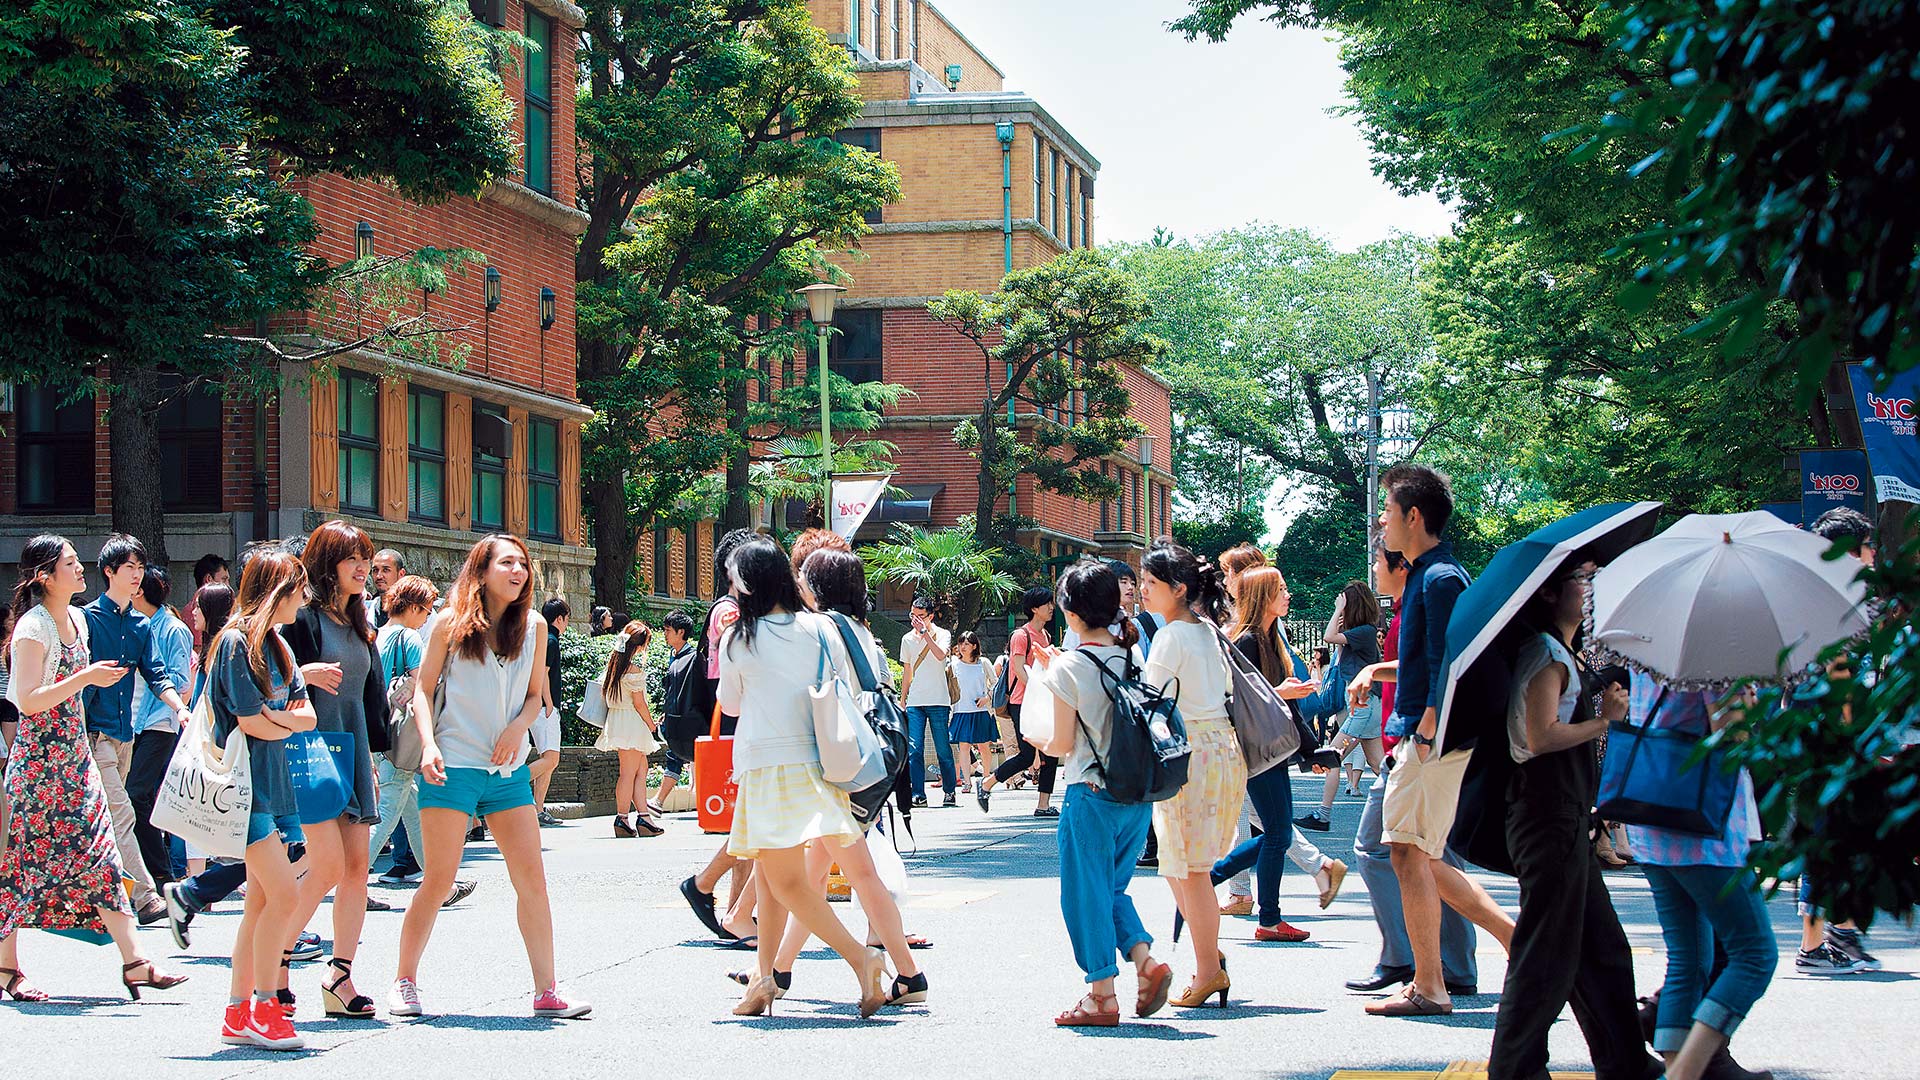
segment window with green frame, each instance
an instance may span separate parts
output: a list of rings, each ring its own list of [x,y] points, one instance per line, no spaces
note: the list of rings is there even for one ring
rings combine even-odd
[[[379,418],[377,380],[364,374],[341,369],[339,373],[337,424],[338,463],[338,504],[341,509],[378,513]]]
[[[556,541],[561,540],[558,499],[560,479],[558,454],[559,422],[535,417],[530,419],[527,469],[528,477],[529,533],[532,537]]]
[[[483,452],[476,439],[474,446],[472,473],[472,525],[475,530],[504,531],[506,478],[508,459]],[[474,410],[475,423],[482,414],[505,419],[506,411],[497,406],[477,403]]]
[[[552,83],[553,75],[552,49],[554,41],[553,19],[530,8],[526,11],[526,35],[534,44],[527,51],[525,70],[525,146],[527,187],[551,195],[553,188],[552,165],[552,135],[553,113]]]
[[[410,519],[425,523],[446,524],[446,463],[445,398],[441,393],[410,386],[408,396],[408,513]]]

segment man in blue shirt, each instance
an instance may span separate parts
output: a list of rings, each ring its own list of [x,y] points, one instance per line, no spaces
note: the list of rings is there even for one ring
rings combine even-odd
[[[1394,749],[1382,807],[1382,830],[1400,889],[1404,919],[1414,961],[1414,979],[1401,993],[1366,1007],[1370,1014],[1395,1016],[1445,1015],[1453,1011],[1441,960],[1440,931],[1442,902],[1509,945],[1514,923],[1479,885],[1444,860],[1471,748],[1443,754],[1435,743],[1448,620],[1471,579],[1440,537],[1454,509],[1447,478],[1427,466],[1401,464],[1382,476],[1383,508],[1379,520],[1384,546],[1402,553],[1411,565],[1401,602],[1394,715],[1387,720],[1385,733],[1402,738]]]
[[[152,644],[150,621],[132,606],[145,576],[147,560],[144,546],[132,536],[113,533],[102,547],[96,562],[105,580],[104,592],[85,608],[92,661],[114,661],[136,668],[149,689],[171,710],[182,728],[188,719],[187,709]],[[127,778],[133,767],[134,733],[133,681],[124,679],[108,687],[88,687],[84,693],[84,707],[93,758],[99,768],[125,874],[133,881],[133,898],[140,925],[150,925],[166,918],[166,908],[140,854],[135,835],[136,813],[127,791]]]
[[[131,767],[125,779],[128,794],[136,815],[135,833],[145,865],[156,881],[162,883],[173,879],[170,845],[165,834],[149,822],[165,772],[181,732],[178,715],[142,681],[134,686],[134,745]],[[170,595],[170,577],[165,567],[157,565],[146,567],[141,587],[133,599],[134,608],[149,620],[152,654],[159,658],[169,681],[183,698],[190,698],[192,685],[192,631],[165,606]]]

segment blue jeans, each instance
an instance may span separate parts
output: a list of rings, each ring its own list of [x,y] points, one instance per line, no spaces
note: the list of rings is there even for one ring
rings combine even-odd
[[[1126,957],[1137,944],[1152,942],[1127,891],[1151,821],[1151,804],[1122,804],[1084,782],[1070,785],[1056,830],[1062,912],[1076,960],[1090,984],[1117,975],[1117,957]]]
[[[948,706],[910,706],[905,709],[907,721],[914,793],[917,797],[925,786],[924,738],[928,726],[933,730],[935,751],[941,775],[942,790],[945,795],[953,795],[956,788],[956,772],[948,732],[950,710]]]
[[[1729,1038],[1768,986],[1777,962],[1777,942],[1764,904],[1757,893],[1752,873],[1743,867],[1642,865],[1653,894],[1667,952],[1667,972],[1659,1000],[1653,1047],[1667,1053],[1681,1049],[1693,1022],[1703,1023]],[[1712,973],[1716,940],[1726,952],[1727,963],[1717,976]]]
[[[1258,920],[1261,926],[1272,927],[1282,922],[1279,901],[1280,885],[1293,830],[1291,781],[1287,767],[1276,766],[1248,779],[1246,790],[1265,831],[1259,836],[1243,841],[1213,866],[1212,879],[1217,884],[1253,866],[1257,878]]]
[[[1392,868],[1389,850],[1383,839],[1383,812],[1385,773],[1375,776],[1366,798],[1354,848],[1382,942],[1378,965],[1382,968],[1413,968],[1413,956],[1406,929],[1398,879]],[[1467,919],[1443,904],[1441,919],[1441,951],[1444,980],[1456,984],[1478,984],[1475,928]],[[1449,847],[1443,861],[1464,873],[1467,867]]]
[[[201,874],[183,879],[178,888],[184,904],[190,911],[197,912],[225,898],[245,882],[246,868],[244,862],[228,863],[211,863]]]
[[[380,821],[370,832],[370,861],[376,859],[389,837],[394,835],[397,826],[404,820],[406,827],[405,836],[417,836],[420,829],[416,773],[396,769],[385,756],[376,757],[376,773],[379,791],[378,810]],[[394,848],[394,865],[405,865],[402,859],[403,843],[396,836]],[[407,858],[412,859],[409,847]]]

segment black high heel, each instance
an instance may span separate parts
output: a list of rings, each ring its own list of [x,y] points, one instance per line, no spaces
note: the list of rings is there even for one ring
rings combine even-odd
[[[376,1007],[372,999],[362,994],[356,994],[349,1000],[344,1001],[338,994],[339,987],[350,980],[352,975],[352,960],[335,957],[329,961],[329,966],[340,973],[331,983],[322,983],[322,993],[325,1016],[336,1017],[370,1019],[376,1017]]]

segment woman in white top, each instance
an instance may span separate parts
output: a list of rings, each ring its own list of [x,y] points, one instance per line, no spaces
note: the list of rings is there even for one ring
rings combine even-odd
[[[1053,736],[1042,749],[1061,759],[1066,795],[1057,833],[1062,911],[1077,962],[1084,972],[1088,993],[1054,1020],[1058,1026],[1115,1026],[1119,1017],[1116,955],[1130,959],[1137,971],[1136,1016],[1151,1016],[1167,1003],[1172,970],[1151,955],[1151,941],[1127,892],[1152,817],[1152,803],[1120,803],[1105,793],[1102,765],[1112,742],[1110,683],[1139,665],[1133,621],[1119,618],[1120,587],[1117,575],[1101,561],[1084,559],[1063,573],[1056,590],[1059,605],[1081,645],[1042,663],[1054,698]],[[1116,624],[1122,633],[1117,641],[1110,628]]]
[[[519,925],[532,970],[536,1016],[566,1018],[586,1015],[591,1005],[566,998],[556,985],[551,913],[528,765],[529,733],[541,707],[547,625],[533,605],[531,558],[523,541],[509,534],[491,534],[474,545],[450,591],[446,609],[434,619],[416,681],[412,718],[421,738],[420,845],[425,876],[403,921],[397,977],[389,994],[389,1011],[398,1017],[423,1015],[417,983],[418,966],[442,902],[452,890],[470,817],[483,818],[505,863],[516,893]],[[443,693],[436,709],[436,687]]]
[[[1214,620],[1225,612],[1226,591],[1220,570],[1173,541],[1162,538],[1142,559],[1143,606],[1165,623],[1155,639],[1142,676],[1149,685],[1174,688],[1191,747],[1187,782],[1174,798],[1154,804],[1154,829],[1158,839],[1158,873],[1169,880],[1180,913],[1191,927],[1196,966],[1193,982],[1172,1003],[1180,1007],[1197,1007],[1216,995],[1224,1008],[1229,982],[1218,946],[1220,911],[1209,871],[1234,846],[1235,830],[1247,783],[1247,769],[1226,709],[1231,677],[1215,627],[1196,618],[1196,611]]]
[[[788,560],[771,540],[753,539],[735,548],[727,563],[740,616],[721,644],[718,697],[722,711],[739,717],[732,756],[737,795],[728,849],[733,856],[756,860],[758,931],[757,973],[735,1011],[736,1016],[770,1014],[779,989],[774,973],[789,911],[811,935],[820,937],[852,967],[859,979],[861,1016],[870,1016],[886,1003],[884,959],[864,950],[836,916],[807,870],[806,845],[816,842],[848,851],[863,842],[863,832],[851,814],[847,795],[823,780],[813,725],[810,686],[815,682],[823,649],[835,671],[852,670],[838,631],[830,620],[807,609]]]
[[[954,705],[949,727],[950,744],[955,748],[957,771],[963,787],[969,778],[977,775],[982,780],[995,770],[989,747],[998,739],[998,729],[991,711],[990,684],[991,674],[981,655],[981,643],[977,634],[969,629],[954,636],[952,670],[960,693]],[[969,749],[973,752],[971,761],[966,757]]]
[[[665,831],[647,815],[646,788],[649,755],[660,747],[647,695],[645,657],[652,631],[643,620],[628,621],[617,638],[600,681],[606,710],[604,727],[594,749],[618,753],[619,775],[615,791],[615,814],[613,829],[615,838],[656,837]],[[636,811],[636,822],[630,825],[626,816],[629,809]]]

